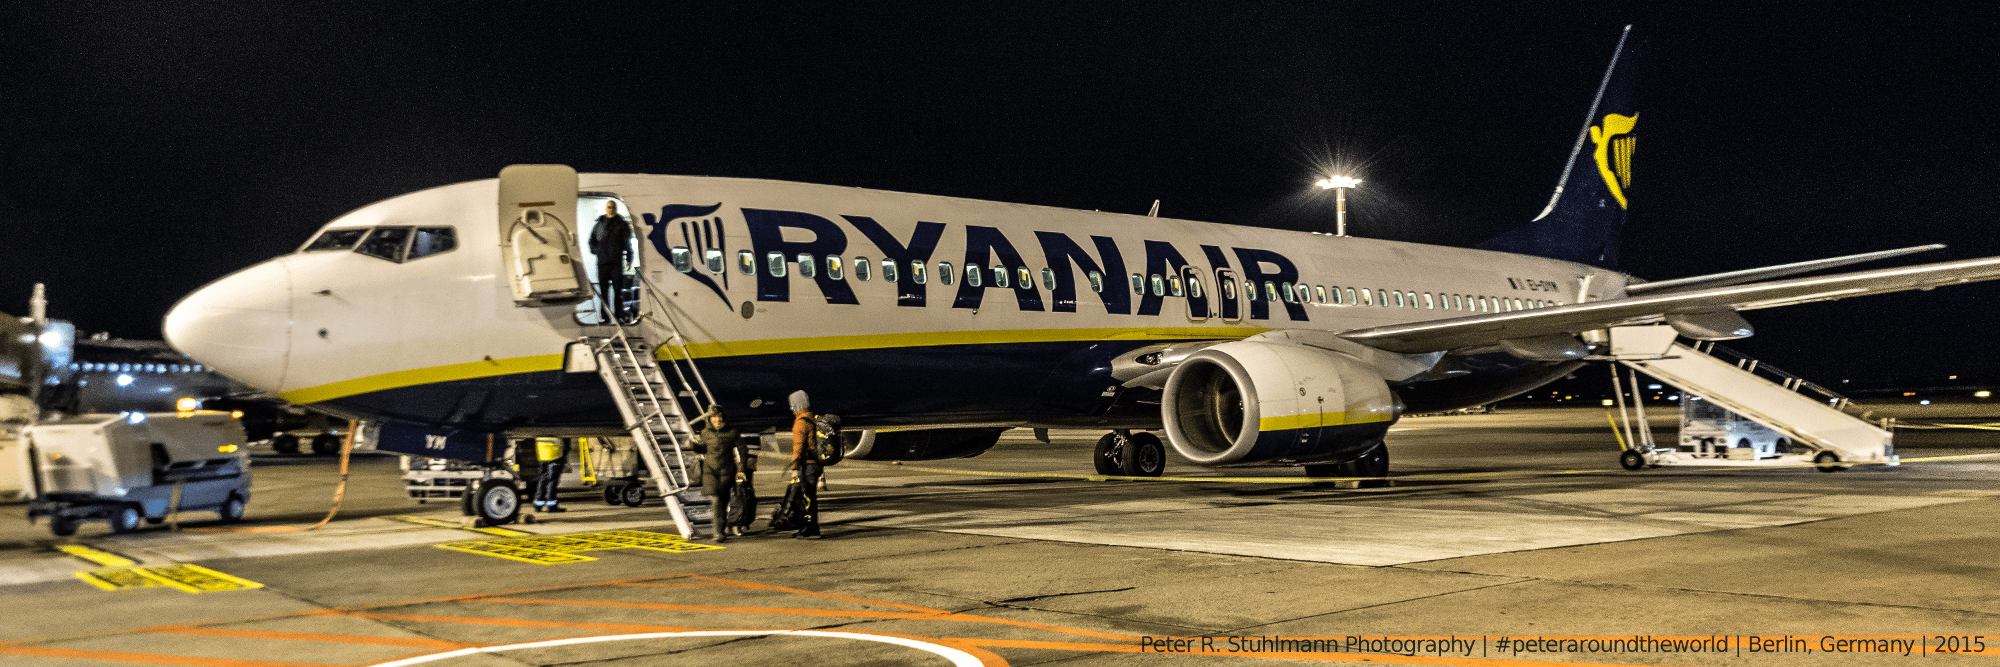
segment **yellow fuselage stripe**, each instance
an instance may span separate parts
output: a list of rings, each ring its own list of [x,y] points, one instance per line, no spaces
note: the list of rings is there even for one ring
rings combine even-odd
[[[1348,412],[1326,412],[1261,418],[1259,422],[1259,431],[1264,432],[1353,424],[1376,423],[1390,421],[1390,415],[1375,413],[1362,413],[1357,415],[1350,421]]]
[[[1269,330],[1262,328],[1231,326],[1223,327],[1057,329],[985,330],[817,337],[700,343],[688,346],[696,359],[793,353],[986,344],[1128,340],[1240,339]],[[277,396],[289,402],[307,404],[378,391],[445,382],[562,369],[563,354],[502,358],[385,373],[284,392]],[[659,359],[684,359],[678,349],[662,346],[656,354]]]

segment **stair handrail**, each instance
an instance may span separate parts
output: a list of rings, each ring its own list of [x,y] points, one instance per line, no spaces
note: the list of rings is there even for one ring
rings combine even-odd
[[[656,291],[648,286],[640,290],[655,302],[656,310],[672,334],[668,344],[673,345],[687,364],[694,377],[691,383],[687,381],[687,374],[683,373],[677,360],[669,359],[676,374],[682,377],[683,384],[700,388],[700,406],[714,405],[718,403],[700,371],[686,337],[679,326],[670,306]]]
[[[1777,378],[1776,383],[1792,391],[1802,393],[1807,390],[1818,394],[1843,408],[1852,402],[1849,398],[1828,388],[1758,360],[1731,348],[1722,346],[1712,341],[1707,342],[1697,342],[1695,349],[1716,358],[1735,363],[1738,367],[1754,374],[1771,376]]]
[[[688,447],[684,446],[667,415],[657,392],[654,391],[651,379],[646,376],[644,366],[638,365],[641,383],[645,390],[644,396],[632,395],[636,399],[643,399],[643,403],[637,406],[651,411],[637,415],[640,427],[645,428],[650,436],[652,431],[650,425],[651,419],[658,418],[672,445],[676,464],[672,470],[661,471],[682,488],[691,486],[686,470],[687,464],[685,452]],[[622,323],[616,334],[606,340],[606,348],[614,346],[613,353],[622,352],[635,361],[639,359],[640,351],[631,346],[631,339]],[[692,433],[692,425],[688,423],[685,411],[676,403],[673,418],[678,420],[680,427]],[[634,394],[628,386],[619,388],[628,394]],[[659,442],[649,443],[657,452]]]

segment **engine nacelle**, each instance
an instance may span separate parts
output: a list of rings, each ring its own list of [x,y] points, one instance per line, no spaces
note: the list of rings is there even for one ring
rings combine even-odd
[[[854,437],[854,441],[847,443],[845,458],[875,461],[920,461],[975,457],[992,448],[1006,428],[948,428],[923,430],[846,432]]]
[[[1172,446],[1189,461],[1204,465],[1330,462],[1353,460],[1372,447],[1401,415],[1401,406],[1375,367],[1353,356],[1321,348],[1264,341],[1238,341],[1212,346],[1188,356],[1174,369],[1165,386],[1162,417]]]

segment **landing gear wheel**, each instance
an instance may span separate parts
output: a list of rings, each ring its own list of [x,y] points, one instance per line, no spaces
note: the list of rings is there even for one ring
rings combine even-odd
[[[510,480],[488,480],[479,485],[474,504],[475,514],[490,526],[496,526],[511,523],[517,518],[520,508],[520,492]]]
[[[242,496],[232,492],[218,510],[220,521],[224,523],[235,523],[242,520],[246,504]]]
[[[463,489],[460,498],[460,508],[463,515],[468,516],[472,516],[476,515],[474,504],[476,499],[479,482],[475,481]]]
[[[61,515],[54,515],[50,517],[50,529],[53,535],[60,537],[66,537],[74,535],[78,529],[78,522],[74,519]]]
[[[1345,477],[1386,478],[1389,472],[1389,455],[1386,446],[1378,440],[1372,449],[1358,459],[1340,465]],[[1358,488],[1377,488],[1386,486],[1386,480],[1364,480],[1358,483]]]
[[[144,517],[144,513],[136,505],[122,505],[115,510],[110,520],[112,531],[117,534],[131,533],[139,528]]]
[[[1148,477],[1159,477],[1164,473],[1165,455],[1164,447],[1158,437],[1146,432],[1137,432],[1128,437],[1125,449],[1125,455],[1120,462],[1123,474],[1127,476]]]
[[[342,443],[342,438],[332,434],[323,433],[312,438],[310,445],[312,453],[316,456],[327,456],[337,454],[340,450]]]
[[[604,501],[607,505],[616,506],[622,503],[624,485],[606,485],[603,491],[603,495]]]
[[[1646,466],[1645,457],[1637,451],[1631,450],[1627,450],[1620,454],[1620,463],[1623,468],[1629,471],[1635,471],[1640,470]]]
[[[1097,474],[1104,475],[1123,475],[1119,459],[1120,455],[1124,449],[1124,442],[1116,432],[1104,434],[1098,442],[1093,457],[1094,468]]]
[[[300,443],[298,437],[288,434],[279,434],[272,438],[272,447],[277,453],[287,455],[297,455],[300,451]]]
[[[1849,469],[1848,466],[1841,466],[1836,464],[1841,460],[1836,452],[1829,451],[1822,451],[1814,457],[1814,462],[1818,471],[1824,473],[1830,473]]]
[[[1343,477],[1342,470],[1343,466],[1338,464],[1319,464],[1304,466],[1305,475],[1314,478],[1336,478]],[[1338,488],[1340,483],[1336,481],[1314,481],[1313,486],[1321,488]]]
[[[622,501],[626,506],[635,508],[640,506],[644,503],[646,495],[645,489],[643,484],[633,484],[623,487],[622,494]]]

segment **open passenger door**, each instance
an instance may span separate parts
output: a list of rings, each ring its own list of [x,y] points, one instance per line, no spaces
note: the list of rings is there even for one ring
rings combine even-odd
[[[590,298],[592,293],[578,258],[575,217],[577,209],[578,176],[571,167],[564,165],[510,165],[499,172],[498,221],[502,262],[517,305],[523,307],[568,305]]]

